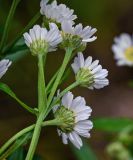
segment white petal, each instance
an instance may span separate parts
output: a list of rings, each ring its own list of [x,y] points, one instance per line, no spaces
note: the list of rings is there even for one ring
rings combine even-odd
[[[73,27],[72,26],[72,22],[70,21],[63,21],[61,25],[63,31],[66,33],[74,34]]]
[[[71,106],[73,99],[73,94],[70,92],[69,92],[63,96],[62,101],[62,105],[67,108],[69,109]]]
[[[70,133],[68,135],[71,142],[79,149],[81,148],[83,144],[81,138],[74,132]]]

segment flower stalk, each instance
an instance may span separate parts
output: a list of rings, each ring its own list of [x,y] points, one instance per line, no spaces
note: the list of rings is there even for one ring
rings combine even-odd
[[[42,126],[42,123],[44,119],[44,115],[45,109],[47,102],[47,96],[45,88],[44,70],[44,61],[43,57],[44,58],[43,54],[39,54],[38,57],[38,105],[39,113],[40,113],[38,117],[37,122],[36,122],[34,131],[30,146],[28,152],[27,157],[26,155],[26,160],[32,160],[32,158],[33,158],[36,147],[37,146],[40,135],[41,130]]]
[[[54,84],[51,90],[51,92],[48,98],[47,107],[47,109],[50,105],[56,91],[62,77],[64,73],[68,63],[71,57],[73,49],[71,48],[67,48],[66,51],[65,57],[61,67],[58,74]]]

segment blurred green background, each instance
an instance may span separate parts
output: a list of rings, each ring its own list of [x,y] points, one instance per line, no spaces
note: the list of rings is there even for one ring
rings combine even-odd
[[[98,29],[96,34],[98,38],[95,42],[89,43],[84,55],[87,56],[91,55],[95,59],[99,59],[104,68],[109,69],[109,74],[110,86],[100,90],[90,91],[83,88],[78,88],[73,91],[75,95],[80,95],[85,97],[87,102],[93,109],[92,118],[97,117],[126,117],[133,118],[133,89],[129,85],[129,81],[133,79],[133,68],[124,67],[118,68],[115,63],[111,49],[111,44],[112,46],[114,36],[118,35],[123,32],[126,32],[132,34],[133,26],[133,0],[58,0],[58,3],[64,3],[75,10],[75,12],[78,16],[77,23],[83,22],[84,26],[89,25]],[[6,83],[15,91],[18,96],[28,104],[35,107],[37,103],[37,63],[36,58],[27,53],[19,59],[15,61],[7,73],[1,81]],[[4,93],[0,92],[0,146],[9,138],[19,130],[35,121],[35,119],[22,109],[20,106]],[[69,146],[64,146],[61,141],[56,132],[56,128],[50,128],[50,127],[43,130],[37,150],[39,154],[43,156],[44,160],[76,160]],[[22,0],[18,6],[13,20],[11,24],[10,32],[8,42],[11,42],[16,36],[27,24],[30,20],[39,10],[39,0]],[[106,152],[106,147],[111,141],[110,134],[96,131],[95,127],[91,133],[91,139],[87,141],[96,154],[99,160],[109,160],[109,157]],[[46,71],[47,83],[61,63],[64,55],[62,51],[61,52],[49,54],[47,60]],[[9,11],[12,1],[10,0],[0,0],[0,38],[3,31],[5,21]],[[73,73],[61,87],[63,88],[69,84],[73,79]],[[39,25],[41,23],[41,19],[38,22]]]

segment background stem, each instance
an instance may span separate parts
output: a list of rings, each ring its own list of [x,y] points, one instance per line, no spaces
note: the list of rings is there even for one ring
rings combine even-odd
[[[11,23],[13,17],[16,9],[17,7],[17,6],[21,0],[13,0],[9,13],[6,21],[3,34],[0,45],[0,50],[1,52],[6,42],[8,35]]]

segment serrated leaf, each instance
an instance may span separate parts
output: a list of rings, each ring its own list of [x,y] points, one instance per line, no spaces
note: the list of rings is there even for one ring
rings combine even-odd
[[[133,121],[132,119],[124,118],[97,118],[93,120],[94,125],[94,129],[103,131],[108,132],[118,132],[122,131],[125,127],[133,125]]]
[[[76,160],[98,160],[95,154],[86,142],[84,140],[83,145],[83,146],[80,150],[76,149],[72,144],[71,147],[71,148],[76,158]]]

